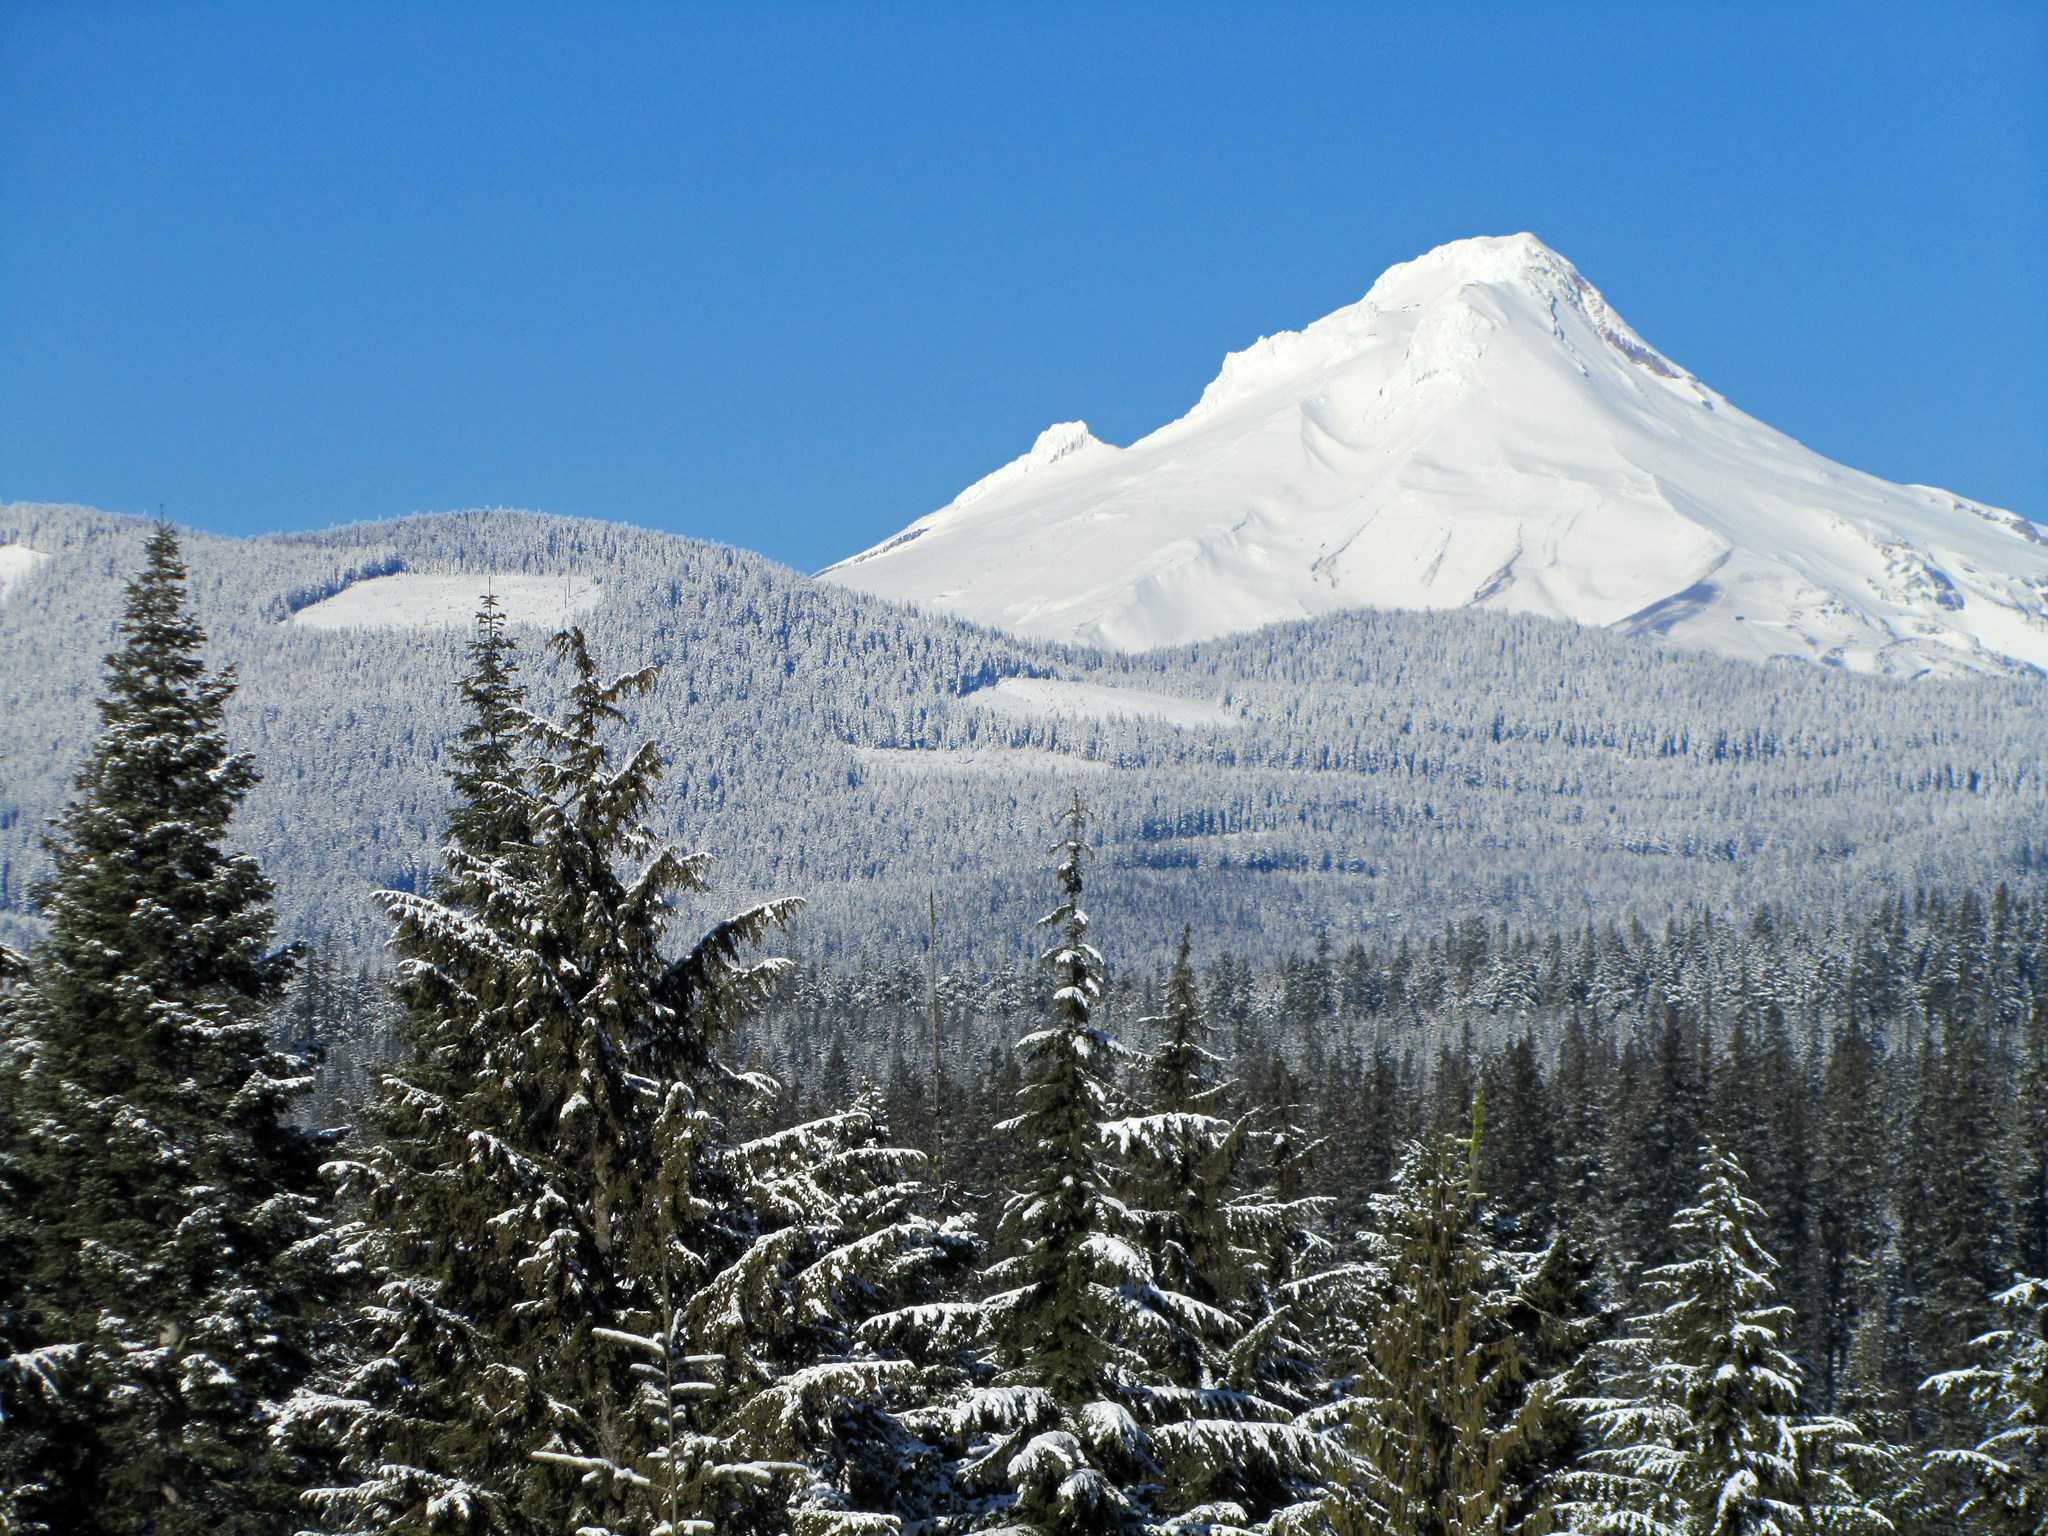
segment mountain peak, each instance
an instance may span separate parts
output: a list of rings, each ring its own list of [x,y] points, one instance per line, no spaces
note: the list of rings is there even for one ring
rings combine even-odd
[[[833,569],[833,580],[1025,635],[1132,650],[1196,640],[1335,609],[1483,607],[1535,613],[1750,657],[1796,656],[1854,669],[1905,672],[2048,670],[2048,551],[2022,519],[1929,488],[1897,486],[1832,463],[1736,409],[1638,336],[1570,262],[1529,233],[1455,241],[1387,270],[1358,303],[1230,354],[1191,412],[1122,450],[1100,443],[1078,422],[1052,427],[1024,454],[891,540]]]

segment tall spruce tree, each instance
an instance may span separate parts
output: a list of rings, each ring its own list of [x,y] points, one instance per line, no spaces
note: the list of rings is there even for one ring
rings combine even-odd
[[[1939,1395],[1965,1400],[1976,1417],[1980,1438],[1967,1448],[1932,1451],[1930,1461],[1962,1482],[1967,1490],[1953,1515],[1964,1528],[1984,1531],[1989,1536],[2039,1536],[2048,1529],[2048,1281],[2023,1279],[1993,1299],[2003,1312],[2002,1325],[1972,1342],[1983,1358],[1976,1364],[1931,1378],[1925,1386]]]
[[[1799,1416],[1801,1369],[1780,1346],[1791,1326],[1790,1308],[1777,1304],[1770,1276],[1775,1264],[1753,1235],[1766,1213],[1743,1192],[1744,1176],[1734,1158],[1712,1146],[1705,1148],[1699,1201],[1674,1216],[1671,1233],[1680,1258],[1643,1275],[1625,1335],[1607,1346],[1614,1369],[1605,1394],[1578,1402],[1598,1443],[1563,1482],[1569,1497],[1560,1509],[1573,1531],[1597,1536],[1789,1536],[1815,1530],[1886,1529],[1887,1523],[1856,1479],[1886,1460],[1847,1419]]]
[[[1530,1391],[1516,1313],[1524,1306],[1518,1265],[1490,1242],[1475,1177],[1481,1122],[1476,1112],[1469,1135],[1435,1134],[1409,1145],[1391,1191],[1375,1198],[1378,1251],[1369,1263],[1349,1339],[1338,1346],[1355,1373],[1348,1402],[1310,1414],[1313,1424],[1342,1424],[1352,1464],[1321,1503],[1320,1516],[1338,1536],[1466,1536],[1520,1529],[1542,1509],[1520,1511],[1511,1473],[1525,1465],[1519,1454],[1535,1433],[1551,1392],[1547,1385]]]
[[[752,1501],[762,1481],[799,1471],[698,1455],[685,1475],[669,1458],[675,1403],[647,1395],[642,1344],[675,1317],[668,1286],[701,1287],[718,1263],[696,1174],[718,1041],[785,963],[743,964],[739,954],[793,914],[798,902],[766,903],[718,925],[683,958],[670,963],[659,948],[676,891],[706,891],[709,858],[655,843],[641,825],[664,764],[653,742],[614,766],[604,743],[625,699],[654,685],[654,668],[603,682],[577,629],[552,642],[573,675],[561,725],[520,712],[503,672],[503,638],[484,618],[466,691],[478,716],[458,763],[469,817],[455,817],[436,898],[386,892],[412,1004],[413,1061],[387,1073],[377,1109],[383,1139],[346,1173],[369,1206],[358,1247],[382,1277],[361,1363],[331,1391],[298,1400],[295,1432],[338,1442],[351,1476],[308,1496],[334,1528],[365,1531],[650,1529],[684,1477],[695,1518],[716,1517],[724,1500]],[[499,754],[492,710],[521,732],[517,758]]]
[[[1089,816],[1077,791],[1053,853],[1062,902],[1040,922],[1055,936],[1042,958],[1054,981],[1051,1023],[1017,1043],[1027,1067],[1021,1114],[1006,1127],[1024,1144],[1025,1183],[1005,1206],[998,1238],[1014,1253],[988,1272],[999,1290],[989,1303],[1003,1395],[980,1394],[974,1412],[999,1412],[1002,1432],[976,1459],[1012,1489],[1019,1518],[1051,1536],[1135,1529],[1145,1512],[1128,1490],[1157,1476],[1145,1435],[1127,1405],[1127,1383],[1143,1374],[1144,1359],[1129,1341],[1140,1311],[1131,1294],[1151,1280],[1141,1253],[1124,1241],[1125,1214],[1115,1192],[1099,1126],[1118,1106],[1113,1074],[1124,1055],[1093,1016],[1103,991],[1104,961],[1088,940],[1089,918],[1081,907]]]
[[[44,1366],[21,1383],[44,1397],[61,1386],[68,1416],[60,1433],[42,1438],[43,1463],[17,1484],[15,1520],[69,1532],[282,1531],[291,1519],[298,1471],[268,1435],[278,1405],[317,1357],[331,1284],[315,1139],[287,1124],[288,1105],[309,1079],[268,1044],[267,1017],[297,961],[295,951],[272,952],[271,888],[254,858],[225,847],[231,817],[258,777],[251,758],[231,751],[222,725],[234,678],[205,669],[205,633],[188,609],[178,541],[166,523],[148,537],[141,573],[128,584],[119,650],[107,656],[100,734],[48,846],[53,873],[34,893],[49,925],[6,1009],[19,1077],[10,1090],[22,1150],[15,1166],[21,1289],[14,1298],[18,1329]]]

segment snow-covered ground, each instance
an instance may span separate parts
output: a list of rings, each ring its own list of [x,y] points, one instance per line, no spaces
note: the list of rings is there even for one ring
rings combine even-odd
[[[1741,411],[1639,338],[1564,258],[1528,235],[1458,241],[1386,272],[1359,303],[1230,356],[1193,411],[1125,449],[1101,443],[1079,422],[1049,428],[1031,450],[893,538],[820,574],[824,579],[1019,634],[1131,650],[1196,640],[1339,609],[1484,607],[1548,615],[1746,657],[1797,656],[1853,669],[1908,673],[2048,668],[2048,538],[2025,519],[1930,487],[1893,484],[1831,462]]]
[[[1239,716],[1209,703],[1164,694],[1057,679],[1009,677],[966,696],[968,702],[1005,715],[1100,719],[1123,717],[1156,720],[1184,728],[1238,728],[1244,723]]]
[[[355,583],[335,595],[296,611],[289,622],[319,629],[389,629],[456,626],[471,624],[483,594],[492,592],[512,623],[548,627],[561,625],[600,603],[602,586],[584,578],[483,573],[448,576],[405,572]]]
[[[4,598],[11,588],[40,566],[47,564],[54,557],[22,545],[10,544],[0,545],[0,598]]]
[[[852,756],[864,767],[917,776],[968,777],[1010,777],[1022,775],[1077,776],[1099,775],[1112,770],[1108,764],[1067,754],[1003,748],[981,749],[892,749],[853,747]]]

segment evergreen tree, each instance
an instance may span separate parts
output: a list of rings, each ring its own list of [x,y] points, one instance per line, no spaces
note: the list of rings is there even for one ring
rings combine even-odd
[[[32,1186],[26,1166],[17,1091],[21,1082],[14,1054],[27,1043],[15,1037],[0,1075],[0,1531],[46,1534],[53,1528],[45,1516],[66,1514],[60,1485],[76,1463],[75,1447],[84,1439],[83,1398],[69,1393],[79,1351],[77,1343],[39,1344],[38,1320],[30,1308],[37,1237]],[[11,984],[29,979],[31,971],[27,958],[0,944],[0,1019],[16,996]]]
[[[654,668],[602,682],[577,629],[552,642],[574,673],[561,725],[519,712],[502,686],[502,644],[485,614],[467,691],[479,712],[463,805],[479,814],[453,820],[438,897],[386,892],[412,1008],[412,1062],[386,1074],[376,1111],[383,1139],[346,1177],[370,1206],[358,1246],[381,1277],[364,1359],[333,1392],[302,1397],[293,1424],[301,1437],[333,1436],[354,1476],[308,1496],[334,1526],[352,1531],[622,1530],[653,1525],[681,1478],[697,1502],[742,1498],[786,1470],[718,1460],[683,1471],[668,1461],[674,1404],[648,1398],[642,1344],[673,1318],[672,1287],[699,1288],[716,1272],[718,1233],[705,1234],[697,1164],[711,1124],[704,1097],[730,1078],[714,1057],[720,1038],[787,963],[742,964],[739,953],[789,918],[798,903],[770,902],[719,924],[678,962],[660,953],[673,893],[706,891],[709,857],[655,844],[641,826],[664,764],[651,742],[614,767],[604,742],[624,700],[653,686]],[[484,725],[500,706],[522,731],[522,754],[485,765],[498,740]]]
[[[1996,1317],[1991,1297],[2002,1288],[1998,1252],[2005,1228],[1993,1052],[1982,1026],[1950,1022],[1941,1028],[1939,1039],[1923,1038],[1906,1130],[1909,1146],[1897,1192],[1909,1338],[1921,1374],[1932,1375],[1968,1364],[1969,1341],[1990,1329]],[[1949,1397],[1922,1401],[1923,1414],[1942,1435],[1968,1434],[1969,1424],[1954,1420]]]
[[[1612,1066],[1608,1038],[1595,1017],[1589,1025],[1576,1005],[1572,1007],[1559,1042],[1557,1064],[1552,1082],[1559,1205],[1584,1216],[1601,1211],[1606,1203],[1604,1150],[1612,1090],[1608,1080]]]
[[[447,818],[447,842],[475,858],[490,860],[530,843],[533,831],[528,803],[520,792],[526,784],[519,752],[529,730],[513,640],[494,594],[484,594],[466,650],[469,661],[458,688],[469,713],[449,754],[448,779],[455,796]],[[460,901],[465,895],[456,870],[445,867],[438,873],[443,889]]]
[[[1003,1410],[1004,1432],[973,1464],[998,1473],[1014,1491],[1018,1516],[1050,1536],[1135,1528],[1144,1510],[1126,1489],[1156,1477],[1148,1442],[1127,1404],[1127,1381],[1142,1376],[1144,1361],[1129,1339],[1141,1322],[1132,1293],[1150,1283],[1142,1256],[1123,1240],[1124,1216],[1104,1154],[1100,1125],[1117,1106],[1112,1075],[1123,1054],[1092,1017],[1102,992],[1103,958],[1087,941],[1089,919],[1081,906],[1088,815],[1077,792],[1054,853],[1062,903],[1040,923],[1056,935],[1041,959],[1054,979],[1052,1023],[1018,1042],[1027,1067],[1022,1112],[1008,1127],[1025,1146],[1026,1182],[1005,1206],[999,1236],[1016,1256],[994,1265],[989,1275],[1002,1290],[989,1301],[1003,1395],[978,1394],[971,1411]]]
[[[1993,1299],[2003,1311],[2005,1325],[1973,1340],[1973,1346],[1989,1358],[1978,1364],[1931,1378],[1925,1386],[1939,1394],[1967,1400],[1981,1427],[1981,1438],[1967,1449],[1935,1450],[1929,1458],[1938,1467],[1966,1479],[1971,1490],[1956,1511],[1958,1519],[1993,1536],[2039,1536],[2048,1529],[2048,1282],[2025,1278]]]
[[[1779,1347],[1791,1324],[1790,1309],[1776,1303],[1770,1275],[1776,1265],[1752,1235],[1765,1214],[1742,1190],[1744,1176],[1733,1158],[1711,1146],[1705,1150],[1699,1202],[1677,1213],[1671,1225],[1679,1260],[1644,1274],[1625,1336],[1609,1344],[1615,1369],[1607,1394],[1578,1402],[1600,1443],[1563,1482],[1570,1498],[1560,1509],[1576,1532],[1637,1536],[1785,1536],[1813,1530],[1884,1528],[1886,1523],[1849,1475],[1883,1458],[1846,1419],[1799,1417],[1800,1367]]]
[[[1133,1398],[1156,1428],[1150,1436],[1166,1482],[1158,1507],[1177,1514],[1196,1507],[1235,1508],[1247,1519],[1300,1499],[1311,1487],[1326,1454],[1288,1421],[1320,1393],[1318,1364],[1305,1325],[1332,1286],[1311,1270],[1327,1248],[1310,1230],[1326,1201],[1280,1190],[1281,1178],[1253,1185],[1250,1152],[1263,1148],[1270,1161],[1286,1155],[1287,1134],[1255,1130],[1253,1113],[1232,1119],[1214,1112],[1234,1086],[1216,1077],[1222,1062],[1202,1044],[1207,1034],[1185,932],[1165,985],[1165,1013],[1144,1022],[1159,1028],[1163,1041],[1145,1065],[1151,1112],[1106,1123],[1103,1129],[1121,1159],[1127,1229],[1147,1260],[1152,1282],[1136,1294],[1150,1315],[1149,1338],[1138,1339],[1146,1364],[1144,1390]]]
[[[1486,1111],[1481,1156],[1489,1207],[1521,1242],[1533,1246],[1552,1225],[1555,1209],[1556,1139],[1552,1121],[1552,1096],[1542,1073],[1533,1036],[1526,1031],[1486,1061],[1480,1076]]]
[[[1309,1415],[1314,1424],[1342,1423],[1352,1465],[1321,1503],[1320,1516],[1338,1536],[1443,1536],[1541,1529],[1542,1499],[1526,1510],[1511,1474],[1529,1467],[1522,1457],[1553,1392],[1549,1384],[1527,1385],[1525,1347],[1514,1316],[1525,1305],[1515,1264],[1488,1240],[1475,1173],[1480,1127],[1476,1116],[1470,1137],[1440,1135],[1409,1145],[1391,1192],[1376,1198],[1378,1251],[1371,1261],[1348,1351],[1355,1374],[1349,1402]]]
[[[224,848],[231,817],[258,777],[250,757],[230,751],[221,722],[235,682],[200,659],[206,635],[187,608],[178,540],[161,523],[147,540],[143,570],[127,587],[121,649],[107,657],[100,734],[49,847],[53,873],[35,892],[49,926],[6,1010],[19,1078],[9,1089],[21,1151],[13,1166],[16,1350],[35,1362],[9,1393],[16,1410],[62,1383],[70,1415],[32,1476],[16,1468],[15,1520],[68,1531],[179,1532],[284,1529],[298,1471],[268,1437],[270,1418],[318,1355],[333,1278],[324,1244],[317,1141],[286,1123],[304,1066],[271,1050],[265,1023],[297,959],[294,951],[271,952],[271,889],[254,858]]]
[[[2006,1194],[2012,1218],[2012,1269],[2023,1275],[2048,1275],[2048,993],[2031,999],[2018,1039],[2005,1164]]]
[[[1609,1121],[1606,1185],[1613,1199],[1609,1223],[1623,1278],[1668,1262],[1673,1255],[1669,1215],[1682,1204],[1689,1186],[1688,1160],[1697,1142],[1703,1107],[1697,1041],[1675,1008],[1665,1007],[1657,1029],[1627,1042],[1614,1080],[1614,1102]]]
[[[1835,1032],[1824,1068],[1814,1174],[1815,1187],[1817,1351],[1819,1400],[1824,1409],[1835,1410],[1848,1387],[1850,1354],[1867,1314],[1882,1308],[1878,1263],[1887,1238],[1880,1059],[1864,1030],[1853,1019]]]
[[[873,1530],[882,1516],[928,1518],[956,1513],[963,1500],[942,1453],[905,1423],[973,1380],[971,1306],[946,1301],[976,1258],[976,1246],[961,1225],[934,1219],[922,1154],[889,1145],[877,1093],[864,1087],[845,1111],[739,1142],[711,1142],[701,1151],[698,1190],[709,1210],[693,1230],[691,1247],[705,1262],[697,1277],[677,1276],[664,1286],[662,1328],[630,1341],[663,1368],[661,1391],[643,1390],[660,1437],[674,1437],[647,1465],[661,1518],[675,1524],[678,1512],[717,1516],[719,1530],[780,1532],[791,1518],[810,1536]],[[718,1469],[753,1468],[749,1477]]]

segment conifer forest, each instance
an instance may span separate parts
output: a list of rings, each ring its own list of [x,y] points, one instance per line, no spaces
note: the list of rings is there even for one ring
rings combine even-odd
[[[1111,882],[1087,773],[1030,805],[1036,925],[987,931],[1008,905],[962,898],[986,847],[948,850],[948,879],[839,950],[786,958],[805,892],[719,907],[719,850],[669,836],[693,804],[642,713],[660,668],[618,665],[601,628],[516,629],[487,598],[447,679],[463,723],[417,813],[435,819],[435,867],[374,895],[382,949],[347,934],[285,942],[275,873],[234,831],[273,765],[233,712],[238,677],[212,654],[178,536],[159,523],[130,578],[32,906],[0,966],[0,1530],[57,1533],[447,1533],[451,1536],[1095,1536],[1783,1536],[1828,1532],[2048,1534],[2048,900],[2030,880],[1853,889],[1852,849],[1800,834],[1838,902],[1806,905],[1796,883],[1741,910],[1700,902],[1666,922],[1542,920],[1569,907],[1529,892],[1410,930],[1275,929],[1275,908],[1203,918],[1210,868],[1165,858]],[[2039,767],[2013,746],[1983,826],[2039,818]],[[967,750],[939,705],[866,754]],[[1346,877],[1288,801],[1288,869]],[[1861,790],[1846,757],[1763,817]],[[298,869],[294,913],[344,913],[355,898]],[[1480,781],[1446,760],[1425,776],[1430,816]],[[1730,753],[1667,737],[1660,756],[1705,776]],[[1578,846],[1554,829],[1527,868],[1563,877]],[[1172,883],[1173,903],[1140,914],[1104,900]],[[1928,797],[1979,793],[1915,766]],[[1160,812],[1158,849],[1200,832]],[[1422,833],[1382,806],[1386,846]],[[1975,740],[2006,741],[1986,708]]]

